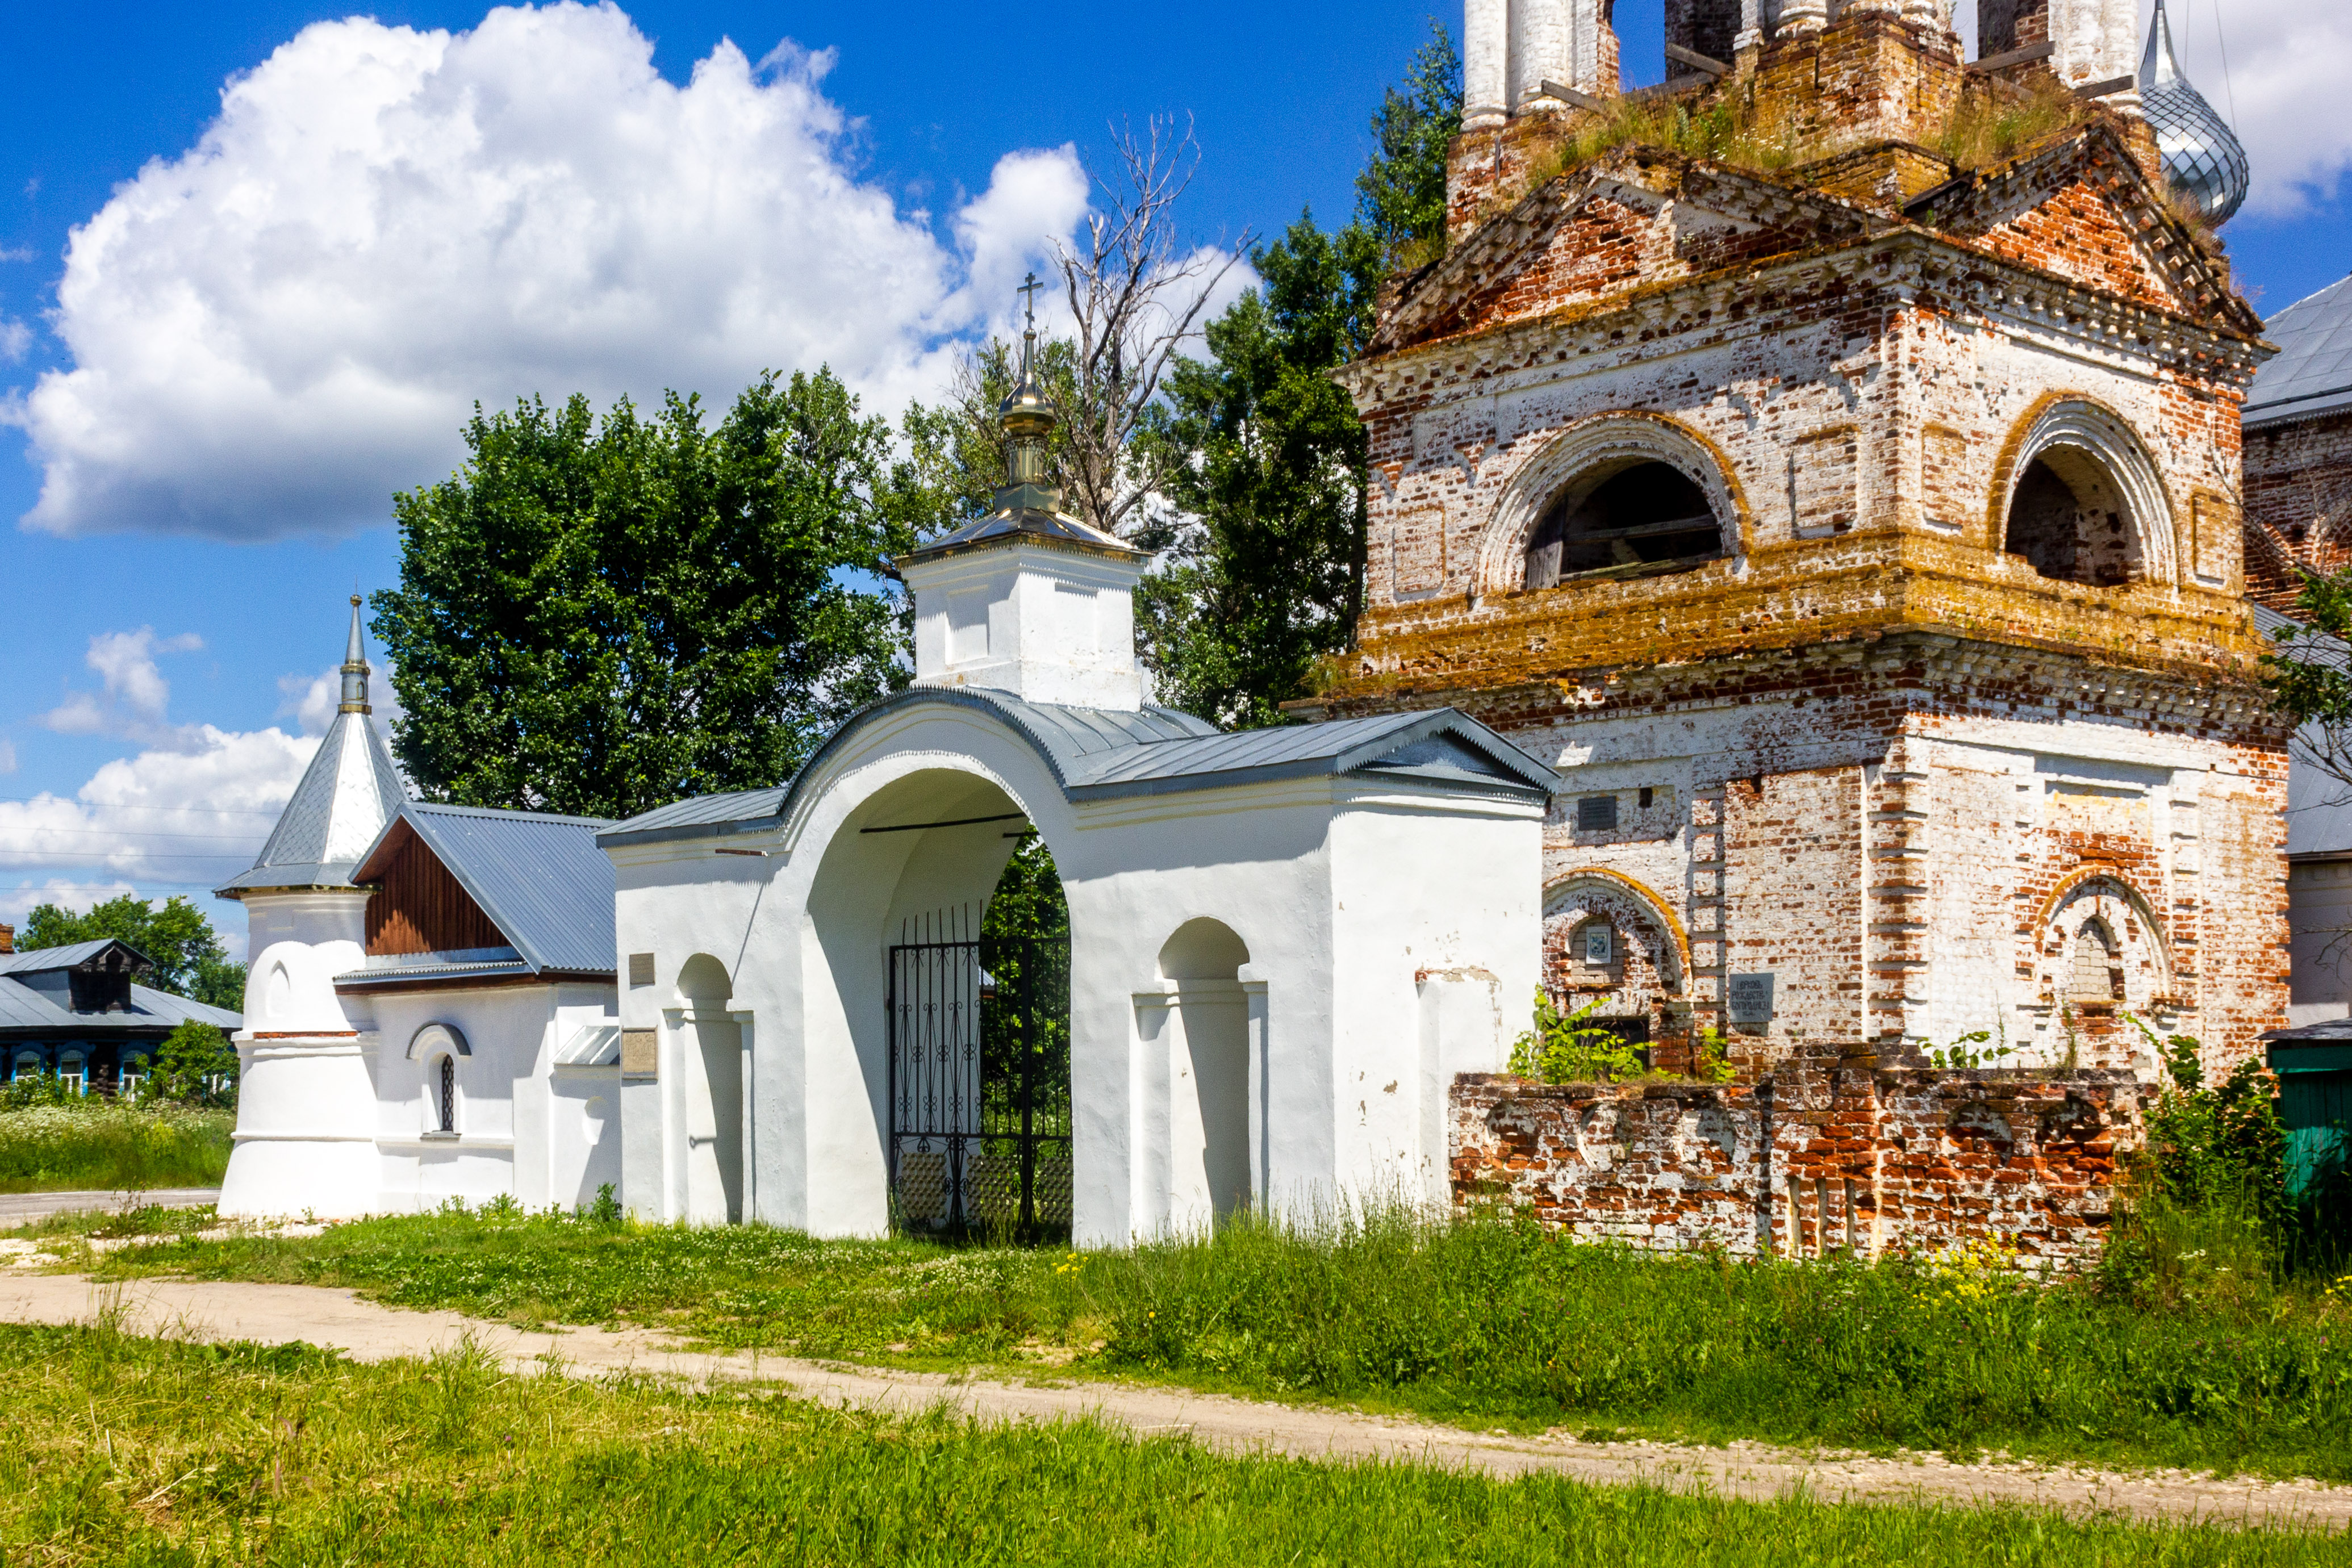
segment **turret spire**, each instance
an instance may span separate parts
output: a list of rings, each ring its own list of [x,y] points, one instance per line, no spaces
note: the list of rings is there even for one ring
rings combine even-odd
[[[1010,509],[1034,507],[1050,511],[1058,510],[1060,497],[1047,486],[1046,444],[1058,423],[1058,411],[1037,381],[1034,295],[1044,286],[1033,272],[1019,288],[1024,298],[1024,331],[1018,382],[999,406],[1000,426],[1006,437],[1007,486],[999,497],[999,506]],[[1032,488],[1040,494],[1027,497],[1019,493]]]
[[[351,597],[352,615],[345,661],[341,667],[341,689],[339,713],[366,715],[371,713],[370,668],[364,654],[361,597],[355,593]]]

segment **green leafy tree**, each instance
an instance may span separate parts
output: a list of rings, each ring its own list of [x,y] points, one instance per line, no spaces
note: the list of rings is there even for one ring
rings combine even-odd
[[[160,907],[127,893],[78,915],[52,903],[37,905],[29,913],[17,941],[21,949],[52,948],[97,940],[118,939],[150,959],[154,967],[140,977],[141,984],[232,1011],[242,1009],[247,966],[230,960],[217,935],[204,914],[184,896],[170,896]]]
[[[830,371],[761,379],[711,427],[697,398],[671,393],[650,418],[624,399],[599,421],[581,395],[552,411],[535,398],[468,424],[467,465],[448,480],[396,497],[403,563],[399,588],[374,596],[373,623],[392,662],[405,716],[395,727],[394,751],[426,797],[457,803],[621,818],[690,794],[772,785],[788,777],[840,719],[904,684],[905,603],[877,574],[915,540],[938,500],[892,457],[886,422],[859,416],[856,400]]]
[[[1362,601],[1366,507],[1366,437],[1349,400],[1328,372],[1363,352],[1374,327],[1378,290],[1384,275],[1437,256],[1444,239],[1445,147],[1461,125],[1461,63],[1447,31],[1433,20],[1430,37],[1411,61],[1402,88],[1390,88],[1370,123],[1375,150],[1358,181],[1358,213],[1337,235],[1320,231],[1310,212],[1251,257],[1262,282],[1203,329],[1212,360],[1181,361],[1171,373],[1165,402],[1144,439],[1156,444],[1174,521],[1149,541],[1163,550],[1163,566],[1139,595],[1139,634],[1163,700],[1223,724],[1245,727],[1281,723],[1280,704],[1312,692],[1323,661],[1349,644]]]
[[[1433,18],[1429,37],[1410,61],[1403,84],[1388,88],[1370,124],[1376,150],[1358,179],[1358,224],[1369,233],[1387,270],[1412,269],[1443,255],[1445,231],[1447,147],[1461,130],[1464,90],[1460,57],[1447,30]]]
[[[141,1086],[141,1096],[205,1107],[229,1108],[235,1106],[239,1066],[236,1051],[223,1032],[212,1025],[191,1020],[181,1024],[161,1043],[151,1061],[149,1075]]]

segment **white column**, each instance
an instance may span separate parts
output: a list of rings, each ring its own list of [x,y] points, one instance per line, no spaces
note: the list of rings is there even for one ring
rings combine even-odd
[[[1465,0],[1464,52],[1465,89],[1464,127],[1468,130],[1499,126],[1506,118],[1508,99],[1507,77],[1508,19],[1508,0]]]
[[[1541,84],[1547,79],[1562,80],[1570,75],[1568,0],[1513,0],[1509,16],[1509,107],[1514,115],[1538,109],[1559,109],[1566,106],[1544,90]]]

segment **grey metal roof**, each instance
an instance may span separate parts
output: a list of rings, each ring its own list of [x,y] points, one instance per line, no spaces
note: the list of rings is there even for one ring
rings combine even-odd
[[[95,1013],[76,1013],[16,978],[0,977],[0,1033],[21,1036],[29,1032],[89,1038],[129,1032],[167,1030],[189,1020],[209,1023],[228,1031],[243,1027],[239,1014],[136,984],[131,986],[129,1010]]]
[[[1149,554],[1110,534],[1059,510],[1058,492],[1037,486],[1015,486],[999,493],[999,506],[989,513],[897,559],[898,564],[970,550],[993,542],[1023,537],[1097,554],[1141,559]]]
[[[2283,309],[2265,323],[2264,334],[2281,351],[2257,371],[2242,412],[2242,422],[2248,428],[2352,408],[2352,278],[2346,277]]]
[[[1235,787],[1288,778],[1342,775],[1412,778],[1453,789],[1540,800],[1560,788],[1559,775],[1472,718],[1448,708],[1225,734],[1188,714],[1154,706],[1130,711],[1034,704],[991,688],[916,686],[864,710],[837,729],[787,790],[733,797],[735,804],[684,821],[667,808],[630,820],[597,835],[604,847],[761,831],[788,816],[793,795],[826,756],[868,725],[915,706],[973,707],[1006,724],[1037,750],[1071,801]]]
[[[364,713],[344,712],[337,716],[253,866],[215,891],[223,898],[262,888],[303,887],[350,888],[357,861],[400,809],[406,795],[388,748]]]
[[[404,804],[361,859],[353,875],[368,881],[382,875],[377,861],[398,823],[406,822],[509,941],[531,972],[557,971],[609,975],[615,972],[614,878],[612,864],[596,848],[596,833],[613,824],[605,820],[410,802]]]
[[[152,959],[118,939],[104,938],[86,942],[0,954],[0,975],[69,969],[89,960],[111,947],[119,946],[137,959],[140,967],[152,968]]]

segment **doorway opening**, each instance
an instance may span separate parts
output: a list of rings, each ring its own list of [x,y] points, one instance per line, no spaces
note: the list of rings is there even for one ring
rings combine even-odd
[[[1070,1074],[1070,941],[1067,906],[1049,852],[1034,834],[1024,833],[982,912],[948,908],[906,923],[888,953],[889,1176],[897,1224],[909,1232],[1051,1242],[1068,1239],[1073,1217],[1074,1154]]]

